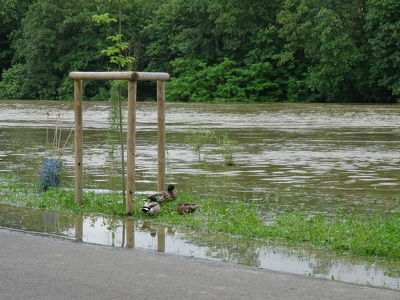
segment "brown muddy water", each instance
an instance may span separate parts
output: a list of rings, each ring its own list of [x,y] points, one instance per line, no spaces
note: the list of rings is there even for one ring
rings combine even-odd
[[[278,104],[213,104],[167,103],[167,181],[176,185],[178,192],[191,193],[226,201],[238,198],[258,201],[261,215],[267,220],[275,214],[296,209],[306,210],[312,213],[329,213],[338,207],[355,212],[373,212],[377,209],[399,210],[399,159],[399,127],[400,105]],[[74,240],[120,247],[133,247],[201,258],[222,260],[256,267],[395,288],[400,288],[400,263],[385,264],[371,259],[360,260],[347,256],[337,256],[321,251],[287,248],[259,241],[249,242],[217,235],[202,235],[195,232],[141,222],[132,223],[100,217],[86,217],[14,208],[2,205],[0,226],[25,230],[50,233]],[[62,149],[63,170],[60,187],[73,188],[74,172],[73,135],[67,139],[74,122],[73,103],[50,101],[0,101],[0,172],[17,175],[28,184],[37,183],[43,158],[54,157],[54,151],[45,150],[54,144]],[[84,107],[84,188],[102,193],[121,189],[119,145],[109,141],[109,104],[105,102],[85,102]],[[140,194],[155,191],[157,179],[157,115],[155,102],[146,102],[137,104],[136,189]],[[201,142],[200,162],[193,148],[193,132],[198,139],[212,132],[229,140],[219,145],[215,140]],[[233,154],[234,166],[226,166],[222,152],[228,148]],[[61,135],[59,141],[54,139],[55,128]]]

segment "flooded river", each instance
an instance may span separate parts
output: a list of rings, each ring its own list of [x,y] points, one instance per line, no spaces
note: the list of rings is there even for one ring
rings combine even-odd
[[[192,193],[227,201],[238,198],[258,201],[262,215],[266,220],[275,214],[296,209],[306,210],[312,213],[328,213],[340,206],[347,210],[373,213],[375,209],[399,210],[400,187],[399,168],[400,152],[399,128],[400,105],[277,104],[252,104],[166,103],[167,159],[167,182],[175,184],[177,192]],[[128,224],[120,220],[71,216],[39,211],[30,211],[2,206],[1,226],[49,233],[80,241],[117,246],[149,249],[182,255],[240,263],[256,267],[369,284],[399,288],[400,276],[400,263],[388,265],[372,260],[359,260],[346,256],[335,257],[326,252],[280,247],[259,241],[251,243],[219,236],[202,235],[184,230],[141,223]],[[46,150],[53,145],[62,149],[63,170],[60,187],[73,188],[74,172],[73,134],[68,138],[74,123],[73,103],[52,101],[0,101],[0,168],[2,172],[18,175],[27,184],[37,183],[43,158],[54,157],[54,151]],[[121,190],[119,144],[110,140],[109,104],[105,102],[85,102],[84,107],[84,188],[98,192]],[[157,115],[155,102],[145,102],[137,104],[136,190],[141,193],[155,191],[157,182]],[[224,155],[229,151],[233,156],[234,165],[226,165]],[[200,148],[200,155],[194,151],[195,141]],[[217,142],[216,137],[225,137],[225,142]]]

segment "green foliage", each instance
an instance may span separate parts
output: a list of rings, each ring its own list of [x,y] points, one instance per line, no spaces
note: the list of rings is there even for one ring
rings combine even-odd
[[[199,124],[196,126],[192,126],[194,127],[189,128],[189,133],[186,138],[186,142],[193,150],[197,156],[199,162],[206,162],[206,154],[202,152],[204,147],[211,142],[213,136],[213,132],[205,130],[203,127],[204,124]]]
[[[27,16],[22,22],[22,38],[15,40],[16,59],[23,64],[24,80],[21,86],[21,93],[23,98],[34,99],[40,98],[45,99],[53,99],[58,98],[58,89],[70,71],[81,69],[95,69],[96,59],[99,59],[98,48],[99,42],[96,38],[96,31],[88,26],[91,22],[89,11],[95,9],[98,1],[67,1],[39,0],[30,6]]]
[[[110,46],[105,50],[103,50],[100,52],[109,57],[111,63],[117,64],[118,68],[122,68],[134,61],[134,58],[129,56],[124,55],[124,52],[129,49],[129,45],[127,42],[123,42],[122,39],[123,35],[120,33],[116,33],[115,35],[107,37],[107,40],[110,40],[114,42],[114,45]],[[117,22],[117,20],[113,18],[110,18],[108,13],[101,15],[96,15],[92,17],[92,20],[98,23],[103,23],[108,24],[111,22]]]
[[[125,98],[127,89],[127,81],[120,81],[116,80],[111,82],[110,97],[110,106],[108,116],[108,120],[109,124],[107,128],[107,144],[110,148],[110,153],[114,153],[116,144],[116,142],[122,143],[123,141],[120,139],[122,138],[120,130],[122,126],[120,126],[123,121],[123,113],[122,109],[121,102]],[[124,95],[123,90],[125,93]]]
[[[199,162],[206,163],[207,161],[207,153],[204,148],[211,145],[216,144],[218,148],[218,152],[221,154],[224,159],[225,165],[230,166],[234,166],[234,154],[235,150],[234,147],[238,141],[229,139],[227,133],[219,134],[214,130],[208,130],[204,128],[203,124],[197,124],[189,129],[189,133],[186,138],[186,142],[193,150],[197,156]]]
[[[173,77],[167,84],[166,97],[175,101],[206,102],[214,101],[215,102],[263,102],[278,101],[283,92],[276,81],[276,73],[270,63],[256,63],[249,66],[241,68],[233,61],[226,59],[222,62],[216,65],[208,66],[203,62],[197,59],[177,59],[171,64],[174,68]]]
[[[352,78],[354,78],[352,71],[357,61],[357,50],[351,36],[344,30],[345,26],[342,21],[341,17],[338,13],[328,9],[322,8],[319,12],[318,18],[319,18],[317,26],[312,30],[313,37],[321,44],[315,45],[316,49],[310,49],[310,57],[318,60],[313,66],[309,68],[310,73],[309,82],[311,89],[318,91],[330,102],[351,94],[345,89],[351,89]]]
[[[367,65],[362,54],[362,33],[357,22],[362,15],[358,1],[345,1],[327,0],[323,1],[295,0],[286,0],[282,11],[278,12],[278,20],[282,25],[279,36],[287,41],[284,47],[284,51],[279,56],[281,64],[300,59],[306,63],[307,71],[305,78],[307,86],[321,99],[325,101],[358,101],[362,96],[364,92],[359,81],[366,79],[361,77],[367,70]]]
[[[64,78],[64,79],[61,84],[57,91],[59,96],[58,98],[61,100],[73,100],[74,98],[74,82],[68,78]]]
[[[325,248],[341,252],[350,253],[362,256],[376,256],[394,258],[399,258],[400,248],[400,237],[398,233],[400,229],[399,212],[391,214],[376,214],[372,216],[356,215],[344,213],[339,211],[337,215],[331,218],[325,217],[321,215],[310,217],[305,213],[301,212],[296,212],[288,214],[275,218],[274,223],[268,227],[270,236],[279,238],[291,244],[309,244],[315,247]]]
[[[122,53],[129,48],[128,43],[122,41],[122,39],[123,35],[119,34],[115,35],[117,36],[110,36],[106,38],[116,43],[112,46],[110,46],[106,49],[101,52],[106,55],[110,58],[110,62],[116,64],[122,68],[131,63],[135,60],[134,59],[133,57],[123,55]]]
[[[104,213],[110,215],[118,215],[120,216],[125,215],[125,206],[121,201],[121,197],[117,194],[103,195],[92,192],[85,192],[83,198],[83,204],[77,204],[75,201],[74,191],[69,191],[57,189],[51,189],[39,195],[41,197],[34,197],[29,199],[26,203],[26,207],[57,210],[67,211],[77,213]]]
[[[315,99],[306,81],[298,78],[292,77],[289,77],[286,83],[287,83],[287,93],[286,97],[288,102],[313,102]]]
[[[95,0],[91,1],[77,0],[70,1],[52,0],[2,0],[0,4],[0,71],[3,75],[2,87],[8,98],[45,99],[71,99],[70,87],[67,82],[69,71],[100,71],[120,68],[133,69],[139,71],[159,71],[172,73],[173,77],[166,90],[168,98],[174,101],[266,102],[275,101],[395,102],[400,94],[399,74],[399,2],[395,0],[273,0],[269,1],[257,0],[232,1],[228,0],[148,0],[118,1]],[[105,84],[88,84],[85,89],[85,99],[98,99],[97,95],[109,87]],[[21,65],[24,78],[16,96],[14,81],[8,79],[13,66]],[[111,27],[117,23],[119,28],[124,23],[124,35]],[[154,93],[152,84],[145,84],[146,93]]]
[[[234,146],[238,143],[236,142],[238,141],[229,139],[227,134],[226,133],[221,136],[216,136],[217,143],[219,147],[219,151],[222,155],[224,159],[225,163],[225,165],[229,166],[233,166],[235,164],[234,161],[234,151],[235,153]]]
[[[99,25],[92,21],[92,16],[108,12],[112,14],[116,12],[112,4],[101,0],[88,1],[78,0],[70,1],[38,0],[30,6],[19,30],[12,35],[15,52],[14,61],[23,65],[24,80],[20,88],[21,98],[36,99],[40,98],[51,99],[69,98],[69,92],[66,88],[65,81],[68,77],[69,72],[76,70],[87,71],[103,71],[111,68],[112,64],[104,59],[101,50],[107,49],[107,41],[103,38],[110,36],[120,39],[109,27]],[[156,1],[142,1],[138,0],[134,2],[127,2],[124,6],[122,17],[126,22],[126,32],[128,36],[128,49],[124,43],[117,41],[116,49],[124,51],[124,55],[133,57],[134,52],[139,54],[142,46],[139,42],[140,36],[140,30],[145,24],[144,19],[148,17],[148,13]],[[85,90],[86,98],[94,97],[104,85],[94,85],[89,85],[93,90]],[[133,60],[122,60],[118,54],[114,54],[113,61],[125,65]]]
[[[370,71],[372,75],[373,82],[381,87],[385,87],[394,96],[400,96],[400,75],[398,71],[400,67],[400,2],[395,0],[367,0],[368,10],[366,16],[365,28],[367,35],[369,50],[371,57],[371,67]],[[388,98],[387,92],[382,94]]]
[[[101,87],[98,91],[98,93],[90,100],[97,101],[104,101],[109,100],[111,96],[110,95],[110,91],[107,89],[103,87]]]
[[[2,81],[0,81],[0,99],[18,99],[19,97],[20,85],[22,73],[22,64],[18,64],[9,69],[4,71],[2,75]]]
[[[12,68],[12,62],[15,55],[15,50],[12,46],[12,39],[19,35],[21,21],[24,17],[29,7],[35,0],[1,0],[0,3],[0,75],[3,70]]]
[[[108,24],[112,22],[117,22],[117,19],[113,18],[111,18],[109,13],[105,13],[101,15],[96,15],[92,16],[92,20],[98,23],[103,23]]]
[[[209,18],[209,14],[207,10],[210,0],[201,1],[193,0],[188,1],[184,0],[169,0],[162,3],[156,10],[154,15],[149,21],[143,32],[148,39],[147,44],[146,51],[148,58],[144,58],[147,62],[146,70],[151,71],[170,71],[169,62],[179,58],[201,58],[207,61],[215,61],[218,56],[214,38],[212,32],[213,25]]]
[[[237,62],[248,60],[252,63],[259,62],[264,62],[271,58],[275,53],[278,40],[271,40],[275,32],[274,28],[276,24],[276,12],[280,10],[282,1],[276,0],[267,1],[257,0],[232,1],[228,0],[216,0],[209,3],[207,10],[209,14],[209,18],[212,22],[212,31],[213,37],[216,41],[217,54],[221,57],[226,57]],[[263,60],[256,60],[261,57]]]

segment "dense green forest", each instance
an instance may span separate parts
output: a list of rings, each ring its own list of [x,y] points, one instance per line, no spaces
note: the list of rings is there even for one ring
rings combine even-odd
[[[0,0],[0,99],[73,99],[73,83],[68,77],[69,71],[102,71],[119,69],[102,51],[114,47],[118,42],[125,43],[118,55],[133,58],[124,66],[124,70],[169,72],[173,78],[167,84],[167,99],[171,101],[227,101],[269,102],[274,101],[367,102],[394,103],[400,98],[400,0],[134,0]],[[85,82],[85,100],[107,100],[109,96],[110,82]],[[142,83],[143,95],[153,95],[154,83]],[[109,22],[96,22],[93,16],[109,16]],[[120,23],[122,38],[118,41],[109,37],[116,36]]]

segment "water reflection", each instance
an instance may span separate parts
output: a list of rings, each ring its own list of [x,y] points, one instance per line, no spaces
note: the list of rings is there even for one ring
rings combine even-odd
[[[124,220],[94,216],[70,215],[39,210],[29,210],[21,208],[0,205],[0,226],[4,227],[51,234],[77,242],[81,242],[119,247],[142,249],[192,257],[235,263],[260,268],[326,278],[334,278],[338,280],[396,288],[400,288],[400,262],[388,264],[383,264],[378,261],[356,259],[346,255],[338,256],[331,253],[317,250],[291,248],[268,243],[264,241],[249,241],[216,234],[202,234],[194,231],[155,224],[145,221]]]

